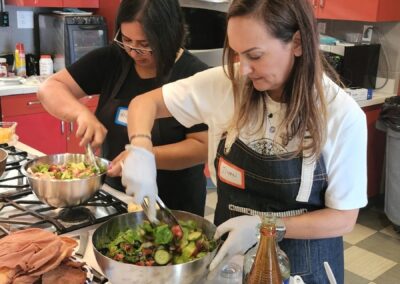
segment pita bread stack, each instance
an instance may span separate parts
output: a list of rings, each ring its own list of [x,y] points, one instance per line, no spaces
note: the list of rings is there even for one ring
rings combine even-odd
[[[50,232],[36,228],[32,228],[14,232],[5,237],[0,240],[0,284],[12,283],[17,284],[34,283],[41,279],[42,275],[54,270],[71,257],[74,249],[77,245],[76,241],[67,237],[58,236]],[[73,274],[81,274],[84,282],[73,282],[76,283],[84,283],[86,277],[86,273],[80,269],[75,268]],[[65,271],[59,269],[56,271]]]

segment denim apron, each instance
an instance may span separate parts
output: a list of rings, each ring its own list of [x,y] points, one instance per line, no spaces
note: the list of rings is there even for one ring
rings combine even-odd
[[[228,151],[224,148],[226,139],[222,139],[219,144],[215,161],[217,177],[217,186],[218,200],[215,215],[215,224],[218,225],[230,218],[241,215],[262,215],[266,212],[271,212],[280,217],[301,215],[306,212],[324,208],[324,196],[327,186],[327,176],[324,162],[322,157],[313,163],[312,168],[304,166],[304,159],[300,157],[290,158],[284,155],[279,157],[262,155],[250,148],[239,139],[234,140]],[[342,236],[333,238],[303,240],[297,239],[283,239],[279,244],[280,248],[285,251],[289,258],[291,269],[291,275],[298,275],[302,277],[304,282],[308,284],[318,284],[329,283],[324,268],[323,262],[328,261],[339,284],[344,282],[344,261]]]

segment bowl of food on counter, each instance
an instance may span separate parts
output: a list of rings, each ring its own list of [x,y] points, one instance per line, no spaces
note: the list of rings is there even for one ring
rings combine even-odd
[[[53,207],[60,208],[76,206],[81,205],[92,197],[102,186],[109,162],[108,160],[96,157],[97,168],[89,161],[87,155],[81,154],[64,153],[39,157],[25,163],[21,169],[22,173],[26,176],[35,194],[39,200]]]
[[[16,134],[16,132],[17,122],[0,122],[0,144],[7,143],[11,145],[13,145],[18,141],[18,137]]]
[[[213,239],[216,229],[215,225],[203,217],[184,211],[170,210],[179,222],[181,229],[177,226],[170,226],[161,222],[156,225],[150,223],[143,211],[132,212],[113,217],[95,230],[92,238],[94,254],[101,269],[112,283],[164,283],[183,284],[196,283],[205,277],[210,263],[216,253],[219,241]]]

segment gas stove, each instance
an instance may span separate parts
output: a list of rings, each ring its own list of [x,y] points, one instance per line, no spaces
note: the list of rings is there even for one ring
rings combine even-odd
[[[30,227],[35,227],[45,229],[54,232],[58,234],[62,234],[104,222],[114,216],[127,212],[127,204],[100,188],[93,197],[85,203],[79,206],[67,208],[54,208],[45,204],[38,200],[31,188],[26,177],[21,172],[21,166],[27,161],[34,158],[27,153],[7,144],[0,144],[0,148],[4,149],[9,153],[5,171],[0,178],[0,238],[10,231],[14,231]]]

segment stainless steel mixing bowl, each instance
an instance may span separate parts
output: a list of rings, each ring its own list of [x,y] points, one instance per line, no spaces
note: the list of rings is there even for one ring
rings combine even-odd
[[[82,179],[64,180],[45,179],[36,177],[28,172],[28,168],[40,163],[53,164],[61,165],[71,161],[76,163],[85,161],[85,154],[75,154],[65,153],[45,156],[33,159],[24,165],[21,170],[24,175],[27,176],[29,182],[34,192],[39,200],[53,207],[59,208],[76,206],[85,202],[89,199],[99,190],[103,183],[105,173]],[[107,167],[110,162],[105,159],[97,158],[97,163],[106,167]]]
[[[216,253],[217,248],[202,258],[189,262],[181,264],[162,266],[141,266],[119,262],[112,259],[102,254],[99,249],[103,243],[107,243],[114,239],[120,231],[124,231],[130,228],[134,228],[147,219],[142,210],[138,212],[132,212],[117,216],[109,220],[96,229],[92,238],[94,254],[100,267],[108,278],[114,284],[145,284],[149,283],[153,284],[157,283],[168,284],[191,284],[198,283],[206,274],[208,270],[208,266]],[[172,210],[173,213],[178,220],[194,220],[207,236],[209,238],[213,238],[216,229],[215,225],[204,218],[188,212]]]

